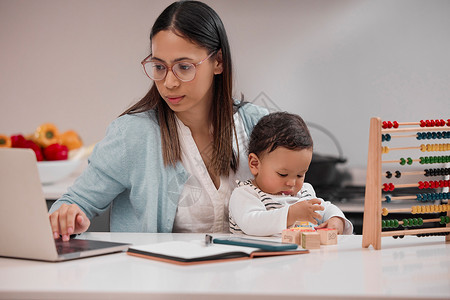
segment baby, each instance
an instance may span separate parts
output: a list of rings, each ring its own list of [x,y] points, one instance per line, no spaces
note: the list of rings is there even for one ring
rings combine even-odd
[[[338,207],[329,202],[316,197],[313,187],[308,183],[304,182],[306,173],[311,162],[313,150],[313,142],[307,126],[300,116],[284,112],[276,112],[263,117],[254,128],[250,138],[248,150],[248,165],[254,178],[246,181],[238,181],[238,186],[232,193],[229,204],[230,232],[235,233],[242,233],[258,236],[267,236],[281,233],[283,229],[289,228],[297,221],[308,221],[314,224],[318,224],[317,228],[336,228],[339,234],[352,234],[353,226]]]

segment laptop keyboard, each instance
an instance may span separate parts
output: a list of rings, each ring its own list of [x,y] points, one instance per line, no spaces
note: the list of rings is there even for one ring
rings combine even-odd
[[[95,248],[89,247],[89,243],[83,240],[71,239],[70,241],[64,242],[60,239],[55,241],[55,244],[58,254],[64,254],[91,250]]]

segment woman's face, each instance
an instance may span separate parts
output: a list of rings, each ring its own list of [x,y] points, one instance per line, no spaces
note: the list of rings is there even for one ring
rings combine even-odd
[[[264,192],[274,195],[281,195],[282,194],[294,196],[299,192],[303,185],[306,173],[309,167],[312,157],[312,149],[292,150],[282,147],[278,147],[273,152],[263,154],[259,159],[253,152],[249,156],[249,166],[251,171],[255,178],[254,181],[257,186]]]
[[[155,81],[156,86],[161,96],[168,105],[177,115],[185,113],[196,113],[209,112],[213,93],[213,81],[214,75],[222,73],[222,65],[213,56],[196,66],[196,74],[194,79],[188,82],[184,82],[178,79],[170,69],[163,80]],[[204,59],[209,55],[207,49],[201,47],[177,35],[169,30],[164,30],[156,34],[152,40],[152,55],[153,59],[163,63],[170,68],[176,63],[183,62],[188,62],[195,65]]]

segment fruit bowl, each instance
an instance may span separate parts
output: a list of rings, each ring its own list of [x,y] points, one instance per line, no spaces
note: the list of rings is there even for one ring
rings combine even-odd
[[[42,184],[51,184],[66,178],[74,172],[80,165],[81,161],[77,159],[73,160],[68,160],[46,161],[41,161],[37,162],[38,169],[40,178]]]

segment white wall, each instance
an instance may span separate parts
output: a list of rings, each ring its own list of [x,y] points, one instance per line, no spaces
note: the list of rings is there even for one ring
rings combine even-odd
[[[218,12],[226,26],[231,44],[236,74],[235,94],[244,93],[247,100],[300,114],[306,121],[320,124],[332,132],[341,143],[349,166],[364,166],[366,162],[369,118],[377,115],[386,120],[414,121],[422,119],[449,118],[450,76],[450,1],[389,0],[369,1],[344,0],[328,1],[255,1],[242,0],[220,1],[208,0],[209,4]],[[0,134],[30,133],[42,122],[54,122],[62,130],[77,129],[88,145],[101,139],[108,124],[127,107],[145,94],[150,83],[141,70],[140,62],[149,52],[148,36],[154,20],[171,1],[117,0],[42,0],[36,1],[14,0],[0,0]],[[312,129],[317,152],[333,154],[337,152],[329,139],[319,131]]]

